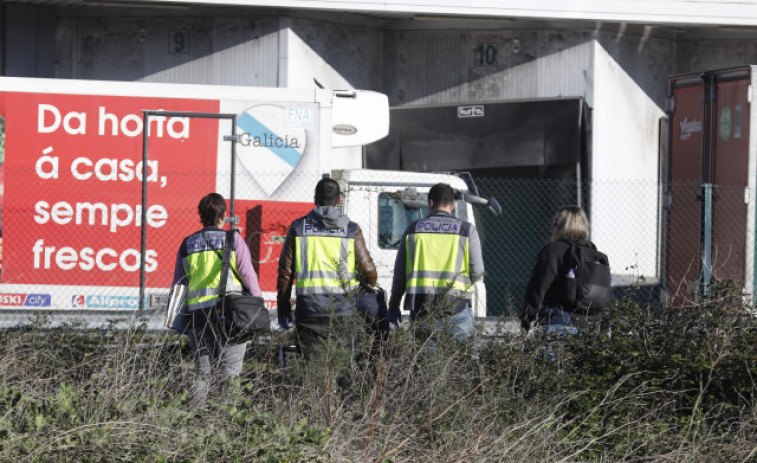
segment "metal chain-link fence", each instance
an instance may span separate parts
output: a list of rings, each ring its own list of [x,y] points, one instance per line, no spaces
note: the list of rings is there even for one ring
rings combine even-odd
[[[486,278],[488,314],[517,313],[522,304],[525,291],[538,250],[550,239],[550,224],[556,210],[563,205],[580,204],[587,210],[591,224],[591,240],[609,256],[616,297],[632,297],[657,306],[698,303],[723,286],[739,288],[747,302],[751,300],[755,277],[754,271],[755,221],[753,193],[748,188],[683,182],[664,184],[652,181],[610,180],[579,182],[572,180],[476,179],[483,196],[494,195],[504,207],[504,217],[498,219],[479,212],[476,217],[482,239],[487,270]]]
[[[5,170],[6,186],[3,207],[3,234],[0,281],[0,325],[5,326],[40,322],[40,316],[54,323],[82,322],[98,326],[123,315],[158,329],[182,238],[201,228],[196,208],[201,196],[214,191],[231,198],[231,175],[208,170],[188,174],[177,165],[153,169],[148,179],[144,250],[145,290],[140,289],[142,242],[141,184],[133,166],[103,163],[77,170],[93,174],[78,181],[79,190],[59,190],[54,180],[30,175],[28,171]],[[539,249],[550,239],[550,223],[558,206],[580,204],[587,210],[591,224],[591,240],[609,256],[617,295],[632,293],[655,304],[698,302],[725,281],[734,282],[750,297],[754,283],[754,197],[743,187],[622,180],[591,181],[476,178],[481,197],[495,196],[505,212],[498,218],[477,205],[468,220],[475,220],[481,237],[486,269],[487,316],[515,314],[522,304],[524,292]],[[291,174],[236,174],[233,208],[241,234],[246,240],[269,308],[274,309],[278,258],[289,224],[313,207],[313,189],[321,174],[296,172]],[[387,243],[387,227],[404,230],[390,210],[398,182],[404,190],[423,192],[428,177],[408,172],[402,183],[396,174],[366,170],[358,183],[362,188],[346,192],[347,213],[361,226],[385,288],[390,290],[394,251]],[[408,222],[412,217],[412,203],[401,203]],[[118,182],[118,188],[111,188],[109,181]],[[8,178],[18,179],[9,188]]]

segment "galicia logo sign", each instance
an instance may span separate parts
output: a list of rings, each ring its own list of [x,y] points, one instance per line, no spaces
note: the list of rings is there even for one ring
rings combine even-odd
[[[241,164],[258,185],[269,197],[283,183],[296,168],[305,154],[308,141],[306,131],[316,129],[316,108],[304,106],[286,107],[270,104],[260,104],[249,108],[238,116],[236,124],[239,135],[240,145],[237,150]]]
[[[689,122],[686,116],[684,120],[679,122],[681,133],[680,139],[685,140],[689,139],[693,133],[702,132],[702,122],[694,120],[690,121]]]

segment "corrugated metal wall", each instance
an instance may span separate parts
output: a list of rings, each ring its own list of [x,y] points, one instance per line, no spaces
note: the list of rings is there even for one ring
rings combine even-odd
[[[314,78],[329,88],[359,88],[379,90],[381,85],[381,34],[378,30],[354,25],[341,25],[283,17],[256,18],[252,17],[196,17],[183,19],[155,17],[137,18],[98,18],[69,16],[61,18],[57,26],[56,77],[67,78],[229,85],[314,87]]]
[[[587,73],[592,71],[592,36],[585,32],[558,33],[547,31],[499,30],[495,31],[408,31],[385,33],[385,61],[392,64],[385,67],[384,88],[393,106],[436,104],[567,96],[587,96]]]
[[[58,26],[58,45],[56,49],[56,77],[67,78],[207,84],[218,84],[264,86],[278,86],[278,44],[279,18],[258,19],[210,18],[177,19],[165,18],[81,18],[69,17],[61,19]]]

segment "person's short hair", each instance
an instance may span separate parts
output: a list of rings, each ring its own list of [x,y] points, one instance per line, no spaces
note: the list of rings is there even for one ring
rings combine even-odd
[[[198,211],[202,224],[207,227],[212,226],[217,226],[218,222],[223,219],[226,213],[226,202],[222,195],[215,193],[210,193],[201,199],[198,206]]]
[[[589,221],[583,209],[578,206],[565,206],[558,209],[555,215],[552,223],[553,231],[552,240],[567,239],[578,239],[589,240]]]
[[[446,206],[454,203],[454,192],[453,188],[449,185],[445,183],[439,183],[431,187],[428,194],[428,200],[433,202],[435,208],[442,206]]]
[[[315,188],[315,204],[318,206],[337,206],[341,193],[339,183],[331,178],[322,178],[317,184]]]

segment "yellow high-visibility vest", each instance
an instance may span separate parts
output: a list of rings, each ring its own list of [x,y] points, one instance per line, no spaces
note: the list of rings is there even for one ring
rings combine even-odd
[[[180,251],[182,261],[188,280],[187,307],[189,311],[201,309],[213,306],[219,301],[222,260],[218,253],[223,254],[224,242],[226,235],[226,231],[217,229],[206,229],[207,241],[200,231],[186,238],[182,244]],[[243,286],[231,269],[227,277],[226,292],[241,291]],[[236,256],[232,245],[232,252],[230,264],[232,268],[236,268]]]
[[[414,310],[415,295],[446,295],[459,298],[470,299],[472,295],[472,283],[470,271],[469,249],[470,243],[469,235],[470,227],[468,223],[451,216],[433,215],[416,222],[406,235],[406,289],[407,309]]]
[[[297,296],[333,294],[345,294],[348,289],[354,288],[359,284],[356,273],[355,246],[355,240],[357,225],[351,221],[347,227],[336,229],[328,229],[320,228],[306,217],[295,223],[295,287]]]

